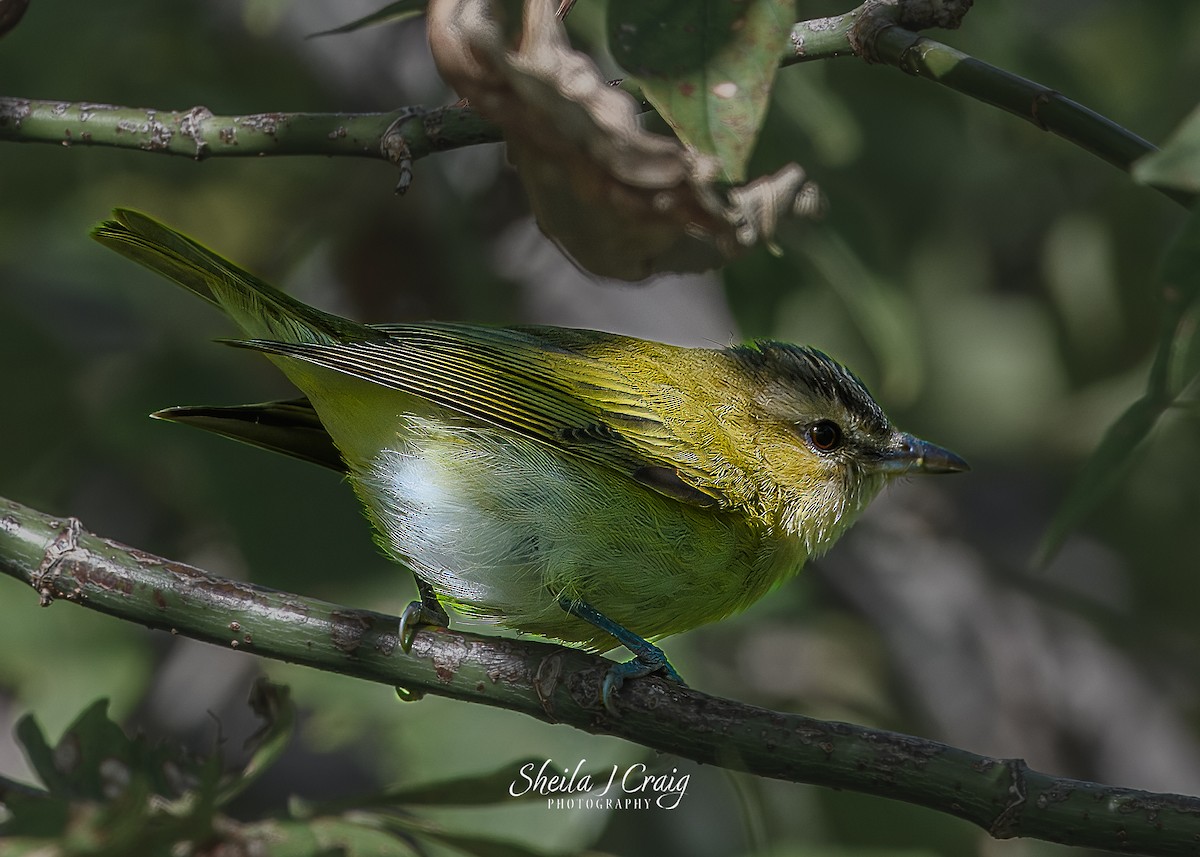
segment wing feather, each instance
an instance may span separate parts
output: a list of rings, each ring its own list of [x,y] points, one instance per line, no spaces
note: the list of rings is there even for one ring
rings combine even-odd
[[[420,398],[464,416],[516,432],[579,457],[602,464],[682,502],[711,505],[721,499],[671,433],[655,403],[672,400],[678,393],[660,363],[661,353],[644,349],[672,349],[668,346],[598,332],[549,328],[490,328],[460,325],[376,325],[388,338],[335,344],[254,339],[230,343],[267,353],[297,359]],[[645,480],[645,472],[673,473],[670,479]]]

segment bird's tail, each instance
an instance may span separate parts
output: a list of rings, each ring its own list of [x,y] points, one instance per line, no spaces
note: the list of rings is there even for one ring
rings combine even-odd
[[[290,400],[238,406],[186,406],[163,409],[151,415],[156,418],[194,426],[271,451],[278,452],[341,472],[346,471],[346,465],[311,403],[306,399]]]
[[[172,280],[225,311],[249,338],[298,343],[334,344],[378,339],[383,335],[374,329],[313,308],[266,283],[193,240],[146,215],[129,209],[115,209],[113,218],[96,226],[90,234],[101,244]]]

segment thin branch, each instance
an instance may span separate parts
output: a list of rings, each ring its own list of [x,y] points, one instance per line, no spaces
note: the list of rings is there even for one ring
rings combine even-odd
[[[303,155],[352,156],[383,159],[401,168],[401,191],[407,186],[412,161],[435,152],[501,140],[499,130],[468,107],[453,106],[430,109],[411,107],[385,113],[342,114],[270,113],[224,116],[200,106],[181,111],[120,107],[113,105],[0,97],[0,141],[51,143],[67,146],[101,146],[141,150],[192,158]]]
[[[971,98],[1009,112],[1093,154],[1127,173],[1138,159],[1157,150],[1154,145],[1102,115],[1066,97],[1055,90],[1006,71],[895,23],[896,7],[869,2],[843,15],[800,22],[792,29],[791,53],[783,59],[783,66],[846,56],[859,56],[870,62],[886,63],[912,75],[941,84]],[[1180,191],[1156,188],[1178,203],[1190,208],[1197,196]]]
[[[781,64],[785,66],[800,63],[858,55],[850,40],[850,34],[865,11],[865,5],[841,15],[802,21],[794,25],[790,38],[790,50],[783,58]]]
[[[939,83],[974,99],[997,107],[1024,119],[1042,130],[1056,135],[1128,173],[1137,159],[1158,150],[1156,146],[1098,113],[1049,88],[998,68],[939,42],[898,27],[891,27],[880,32],[873,46],[880,59],[908,73]],[[1195,201],[1194,195],[1168,191],[1166,195],[1186,206]]]
[[[398,189],[404,191],[411,179],[411,162],[434,152],[501,140],[500,132],[468,107],[404,108],[387,113],[353,114],[265,113],[240,116],[217,116],[205,107],[174,111],[0,97],[0,141],[109,146],[180,155],[193,158],[287,155],[361,156],[385,159],[402,170]],[[1128,173],[1138,158],[1157,150],[1155,146],[1112,121],[1046,87],[1003,70],[899,25],[897,6],[871,0],[843,15],[798,22],[792,29],[790,49],[780,62],[784,65],[849,56],[885,63],[1016,115],[1080,147]],[[1190,208],[1196,196],[1179,191],[1162,190],[1172,199]],[[639,89],[624,82],[621,86],[641,100]]]
[[[410,656],[397,650],[397,617],[343,607],[223,578],[89,534],[75,518],[57,519],[0,498],[0,571],[32,586],[45,606],[61,599],[129,621],[215,644],[386,684],[517,711],[550,723],[566,723],[587,732],[612,735],[700,762],[774,778],[852,790],[919,804],[971,821],[996,838],[1031,837],[1069,844],[1151,855],[1196,854],[1200,835],[1200,798],[1144,792],[1055,777],[1029,770],[1020,759],[992,759],[921,738],[757,708],[652,678],[632,680],[617,695],[620,717],[609,716],[599,699],[600,684],[610,661],[549,643],[495,638],[443,629],[419,629]]]

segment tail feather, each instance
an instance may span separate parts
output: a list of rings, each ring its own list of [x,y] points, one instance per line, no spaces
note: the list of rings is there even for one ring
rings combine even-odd
[[[235,406],[188,406],[167,408],[151,415],[156,418],[194,426],[265,449],[308,461],[344,473],[346,466],[333,442],[309,401],[305,399],[294,400]]]
[[[387,336],[372,328],[315,309],[275,288],[191,239],[146,215],[129,209],[115,209],[112,220],[103,222],[92,231],[92,237],[100,243],[142,265],[163,275],[225,311],[245,333],[252,337],[291,342],[330,344],[379,340]]]

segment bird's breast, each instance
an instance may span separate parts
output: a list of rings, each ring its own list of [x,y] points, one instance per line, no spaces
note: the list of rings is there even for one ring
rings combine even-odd
[[[749,515],[692,506],[650,490],[623,474],[507,431],[423,417],[408,417],[397,434],[396,445],[384,447],[365,467],[358,468],[352,477],[388,552],[407,564],[458,610],[524,631],[608,649],[611,640],[560,609],[560,596],[584,599],[614,621],[647,638],[661,637],[718,619],[746,606],[802,564],[805,555],[797,542],[770,532]]]

